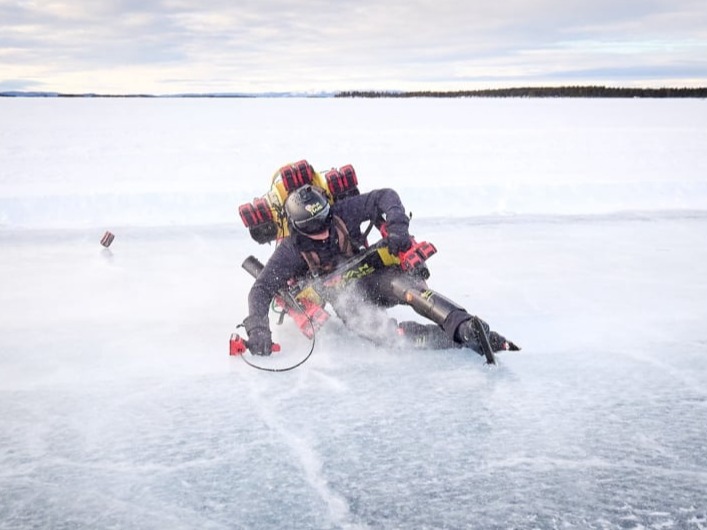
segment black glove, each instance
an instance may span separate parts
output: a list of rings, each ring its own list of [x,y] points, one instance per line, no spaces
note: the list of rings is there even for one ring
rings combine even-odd
[[[247,344],[248,348],[252,354],[257,355],[269,356],[272,352],[272,337],[267,318],[250,316],[244,320],[244,326],[248,336]]]
[[[397,256],[400,253],[409,250],[412,244],[410,236],[406,233],[390,232],[387,237],[388,248],[390,253]]]

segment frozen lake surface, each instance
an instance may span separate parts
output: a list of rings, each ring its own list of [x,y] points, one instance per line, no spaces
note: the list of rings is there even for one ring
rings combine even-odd
[[[707,529],[707,150],[707,106],[703,100],[402,100],[22,100],[0,100],[0,312],[0,528],[607,528]],[[362,190],[391,185],[413,213],[412,232],[440,249],[430,261],[432,287],[480,315],[524,349],[500,355],[500,366],[491,369],[470,351],[400,351],[370,346],[333,321],[318,335],[315,353],[300,369],[280,374],[258,372],[228,353],[228,337],[245,315],[250,278],[239,266],[250,253],[266,260],[272,249],[251,241],[237,216],[237,205],[265,192],[272,174],[283,163],[307,157],[319,169],[354,163]],[[274,358],[255,360],[272,367],[291,364],[306,354],[309,342],[287,323],[273,331],[286,350]],[[109,251],[97,243],[107,228],[117,235]],[[409,319],[413,312],[397,307],[392,314]]]

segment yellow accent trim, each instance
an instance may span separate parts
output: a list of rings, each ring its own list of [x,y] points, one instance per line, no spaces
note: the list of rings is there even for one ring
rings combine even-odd
[[[308,286],[298,293],[296,297],[297,300],[304,299],[308,300],[320,306],[325,305],[322,299],[312,286]]]
[[[398,265],[400,261],[397,256],[392,255],[389,251],[387,247],[382,247],[378,249],[378,253],[380,257],[382,262],[385,266]]]

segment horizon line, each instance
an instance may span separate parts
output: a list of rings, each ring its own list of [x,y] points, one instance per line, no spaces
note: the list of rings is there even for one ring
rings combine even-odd
[[[115,94],[90,92],[80,93],[49,91],[15,90],[0,91],[0,97],[46,97],[69,98],[277,98],[300,97],[312,98],[361,97],[367,98],[376,97],[468,97],[489,95],[524,96],[557,96],[562,95],[592,97],[604,96],[675,95],[686,97],[707,97],[707,87],[612,87],[604,85],[563,85],[559,86],[523,86],[508,88],[437,90],[406,90],[386,89],[311,91],[273,91],[251,92],[191,92],[166,94],[136,93]]]

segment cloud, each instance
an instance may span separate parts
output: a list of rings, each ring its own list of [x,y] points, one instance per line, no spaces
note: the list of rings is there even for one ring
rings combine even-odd
[[[16,1],[0,0],[0,90],[26,82],[28,87],[62,91],[125,93],[144,92],[387,89],[440,89],[548,82],[574,81],[582,71],[590,83],[593,73],[603,72],[603,81],[615,84],[635,84],[638,69],[668,85],[682,71],[696,84],[707,83],[707,7],[694,0],[593,1],[511,0],[502,3],[477,0],[339,0],[256,0],[198,2],[194,0],[118,0]]]

